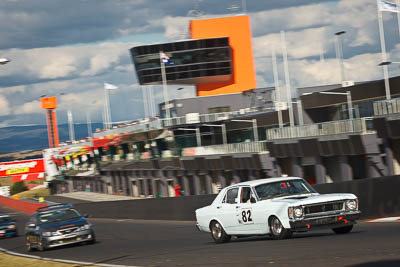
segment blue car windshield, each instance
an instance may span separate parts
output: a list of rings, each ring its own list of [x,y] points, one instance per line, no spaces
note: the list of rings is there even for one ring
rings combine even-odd
[[[301,194],[312,193],[317,193],[306,181],[298,179],[299,180],[291,180],[262,184],[255,187],[256,192],[260,200],[261,199],[268,199],[276,197],[295,195]]]
[[[11,222],[12,221],[10,217],[9,217],[3,216],[5,217],[0,217],[0,224],[7,223]]]
[[[72,219],[81,217],[80,213],[74,209],[59,209],[61,210],[56,210],[44,212],[39,214],[38,219],[40,224],[50,223],[64,221]]]

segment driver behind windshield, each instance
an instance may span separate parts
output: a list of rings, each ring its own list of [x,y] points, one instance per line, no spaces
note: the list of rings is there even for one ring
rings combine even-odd
[[[58,210],[44,213],[39,215],[39,221],[42,223],[49,223],[51,222],[68,220],[75,218],[80,217],[79,213],[76,210],[72,209],[64,209],[62,210]]]
[[[260,199],[265,199],[282,196],[302,194],[313,193],[317,193],[312,187],[302,180],[289,180],[287,181],[271,183],[267,183],[256,186],[255,189]]]

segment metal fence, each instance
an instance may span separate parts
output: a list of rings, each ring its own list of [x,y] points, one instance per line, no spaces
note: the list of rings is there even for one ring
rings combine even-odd
[[[264,141],[260,141],[262,142],[251,142],[235,143],[216,145],[212,145],[208,146],[200,147],[196,151],[196,155],[207,155],[216,154],[239,153],[254,153],[267,152],[266,142]]]
[[[358,133],[362,134],[374,132],[372,122],[372,118],[359,118],[361,119],[345,120],[328,122],[298,126],[267,129],[266,132],[266,136],[267,140],[283,139],[290,138],[298,138],[329,135]]]
[[[137,132],[147,131],[153,129],[160,129],[173,126],[176,126],[194,123],[206,123],[215,122],[237,118],[246,114],[251,113],[261,112],[274,111],[274,109],[270,107],[255,107],[253,108],[247,108],[236,111],[217,113],[203,114],[199,114],[197,120],[189,120],[187,116],[178,117],[148,120],[144,120],[121,126],[106,130],[94,133],[94,137],[98,137],[115,134],[123,134]]]
[[[396,99],[386,100],[376,101],[373,103],[374,111],[374,115],[376,116],[380,116],[390,114],[400,113],[400,98],[394,98]]]

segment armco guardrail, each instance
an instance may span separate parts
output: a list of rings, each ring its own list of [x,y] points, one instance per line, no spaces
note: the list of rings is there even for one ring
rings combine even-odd
[[[22,200],[16,200],[11,198],[0,196],[0,205],[13,209],[21,211],[28,213],[34,213],[38,208],[48,206],[47,204],[42,204],[24,201]]]
[[[117,201],[76,204],[77,209],[84,213],[90,214],[94,217],[99,218],[136,219],[161,220],[184,220],[191,221],[195,220],[195,210],[210,204],[214,199],[216,195],[200,195],[183,197]],[[362,213],[362,218],[374,218],[400,215],[400,196],[398,189],[400,186],[400,176],[388,176],[390,177],[371,178],[338,183],[325,184],[315,185],[316,190],[322,193],[353,193],[358,196]]]

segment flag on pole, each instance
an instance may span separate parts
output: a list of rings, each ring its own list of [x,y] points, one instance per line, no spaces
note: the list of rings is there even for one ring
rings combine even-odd
[[[118,87],[112,84],[106,83],[104,83],[104,89],[109,90],[114,90],[118,88]]]
[[[164,52],[160,52],[160,56],[161,60],[164,64],[174,64],[171,60],[169,56],[167,56]]]
[[[383,12],[384,11],[398,13],[400,13],[400,10],[397,4],[384,0],[378,0],[378,3],[379,11]]]

